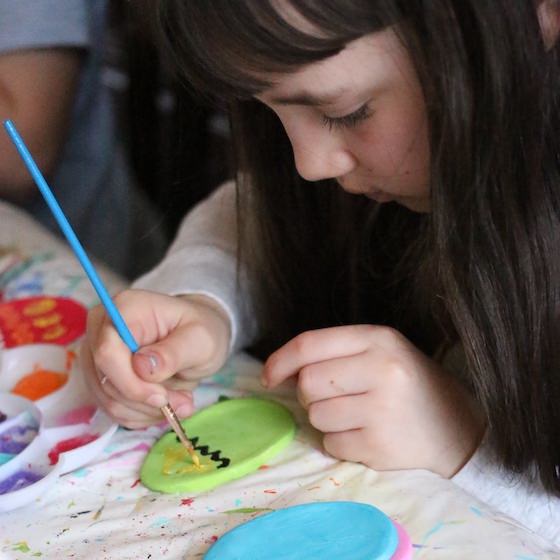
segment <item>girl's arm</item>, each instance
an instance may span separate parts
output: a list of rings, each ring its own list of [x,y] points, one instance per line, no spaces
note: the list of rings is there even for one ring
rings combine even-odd
[[[237,275],[237,227],[235,199],[236,195],[234,182],[227,182],[219,188],[212,195],[195,206],[184,219],[175,238],[162,262],[151,271],[136,281],[132,287],[156,291],[170,295],[197,294],[208,296],[217,302],[228,315],[231,325],[230,352],[244,347],[252,342],[256,333],[256,323],[254,317],[250,285],[242,268]]]

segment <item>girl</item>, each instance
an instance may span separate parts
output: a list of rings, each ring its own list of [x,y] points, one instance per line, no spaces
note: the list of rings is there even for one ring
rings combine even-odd
[[[89,383],[103,406],[122,424],[136,428],[159,420],[157,408],[168,401],[185,417],[193,411],[189,388],[200,378],[216,371],[233,350],[254,342],[268,356],[261,381],[269,389],[289,378],[297,379],[298,397],[312,424],[324,434],[324,448],[333,456],[379,469],[427,469],[446,477],[560,544],[560,317],[560,137],[560,94],[557,37],[560,26],[559,1],[464,0],[211,0],[165,0],[157,13],[166,44],[188,83],[230,106],[237,167],[237,189],[227,184],[189,215],[166,259],[135,286],[115,299],[143,349],[132,358],[100,309],[91,312],[84,357]]]

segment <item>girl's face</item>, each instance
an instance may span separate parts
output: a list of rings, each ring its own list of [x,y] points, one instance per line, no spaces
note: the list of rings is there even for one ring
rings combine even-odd
[[[396,201],[414,211],[426,212],[430,210],[429,185],[429,147],[426,109],[421,86],[408,54],[392,29],[364,36],[350,44],[337,55],[320,62],[308,65],[293,73],[272,76],[273,86],[256,97],[271,108],[280,119],[292,144],[297,170],[304,179],[311,181],[333,178],[349,193],[364,195],[380,202]]]

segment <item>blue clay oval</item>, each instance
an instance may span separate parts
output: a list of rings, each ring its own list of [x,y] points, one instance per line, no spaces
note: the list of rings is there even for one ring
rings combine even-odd
[[[261,516],[237,527],[227,533],[214,544],[204,557],[205,560],[235,560],[239,559],[256,560],[288,560],[304,558],[308,560],[390,560],[397,548],[398,536],[395,526],[385,514],[373,506],[354,502],[320,502],[289,507]]]

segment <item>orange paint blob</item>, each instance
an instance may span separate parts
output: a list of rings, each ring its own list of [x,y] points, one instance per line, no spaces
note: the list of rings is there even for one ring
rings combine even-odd
[[[33,401],[37,400],[55,391],[61,387],[67,382],[68,374],[41,369],[37,366],[33,372],[21,378],[12,389],[11,392]]]

